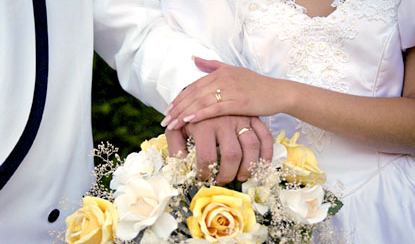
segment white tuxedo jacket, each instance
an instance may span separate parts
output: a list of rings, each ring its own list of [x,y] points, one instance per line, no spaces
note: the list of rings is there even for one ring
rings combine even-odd
[[[37,70],[42,64],[37,63],[42,47],[37,47],[42,40],[37,29],[42,23],[35,23],[33,2],[38,3],[45,0],[1,0],[0,5],[0,168],[9,157],[20,141],[30,118],[31,110],[39,102],[34,96],[37,79],[40,73],[46,74],[47,91],[42,108],[40,124],[36,130],[34,140],[23,160],[0,191],[0,243],[52,243],[56,237],[52,232],[64,230],[64,218],[77,208],[83,193],[89,189],[92,178],[91,94],[92,61],[94,49],[117,71],[122,87],[145,103],[163,111],[168,103],[188,84],[204,75],[196,69],[191,59],[192,55],[215,59],[219,59],[212,50],[168,26],[164,17],[158,0],[46,0],[47,34],[46,45],[47,55],[42,55],[48,71]]]

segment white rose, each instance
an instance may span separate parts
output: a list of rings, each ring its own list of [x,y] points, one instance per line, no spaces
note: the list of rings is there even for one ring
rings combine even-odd
[[[177,190],[172,187],[164,177],[160,176],[153,176],[146,179],[142,178],[138,178],[130,180],[127,185],[121,186],[115,194],[115,199],[114,203],[117,208],[119,216],[119,221],[116,236],[122,240],[130,240],[136,237],[140,231],[147,227],[151,226],[152,231],[161,239],[166,240],[177,227],[177,221],[169,214],[165,212],[165,210],[171,197],[175,196],[178,194]]]
[[[125,185],[132,179],[139,177],[148,177],[158,173],[163,164],[163,159],[161,153],[157,150],[152,147],[145,151],[141,151],[138,153],[132,153],[128,155],[123,165],[117,168],[113,175],[112,181],[110,183],[110,188],[117,190],[120,186]]]
[[[169,242],[165,240],[159,238],[154,232],[154,231],[149,228],[150,229],[146,229],[141,240],[140,241],[141,244],[150,244],[154,243],[161,244],[169,244]]]
[[[255,210],[262,215],[264,215],[267,211],[268,213],[269,208],[267,204],[270,194],[270,189],[265,188],[267,187],[260,186],[257,184],[259,183],[252,179],[249,179],[249,180],[242,184],[242,192],[250,196],[251,199]]]
[[[294,218],[296,220],[301,223],[306,224],[314,224],[323,221],[327,216],[328,211],[330,207],[329,203],[322,204],[324,197],[324,191],[321,185],[317,185],[310,188],[304,188],[296,190],[282,190],[280,194],[280,198],[283,205],[287,208]]]
[[[288,154],[287,150],[285,146],[277,142],[276,141],[273,145],[273,153],[272,164],[273,168],[281,167],[283,163],[283,162],[287,160],[287,156]]]

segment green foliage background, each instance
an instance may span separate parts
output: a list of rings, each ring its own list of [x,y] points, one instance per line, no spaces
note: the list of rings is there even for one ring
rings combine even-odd
[[[139,150],[139,146],[141,142],[164,132],[163,128],[159,124],[164,116],[155,110],[145,105],[135,98],[122,90],[117,78],[116,72],[109,67],[98,55],[95,55],[94,64],[92,96],[92,119],[94,142],[94,147],[102,141],[108,141],[120,149],[120,156],[124,157],[129,153]]]

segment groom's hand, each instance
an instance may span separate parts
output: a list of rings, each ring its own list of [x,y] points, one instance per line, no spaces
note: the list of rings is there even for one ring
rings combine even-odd
[[[209,165],[218,160],[217,145],[219,148],[221,159],[219,173],[216,179],[218,184],[221,185],[231,182],[236,178],[241,181],[245,181],[250,175],[249,168],[251,162],[255,162],[260,158],[271,160],[272,156],[273,140],[271,133],[262,121],[255,117],[229,116],[224,116],[186,125],[182,130],[166,130],[166,134],[169,147],[169,151],[170,155],[177,155],[178,151],[186,152],[186,137],[193,136],[196,146],[197,166],[200,171],[200,178],[207,179],[210,175]]]

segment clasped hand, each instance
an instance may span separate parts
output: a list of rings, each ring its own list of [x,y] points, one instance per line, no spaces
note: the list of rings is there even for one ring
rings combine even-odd
[[[228,183],[235,179],[245,181],[250,175],[249,168],[251,162],[256,162],[260,158],[271,161],[273,146],[273,139],[269,129],[257,116],[268,115],[283,111],[284,105],[283,101],[272,102],[280,97],[274,86],[278,81],[258,74],[247,69],[227,65],[217,61],[212,61],[195,58],[195,64],[201,70],[209,74],[188,86],[172,103],[162,124],[167,127],[166,133],[168,141],[170,154],[175,156],[179,151],[186,152],[186,137],[191,136],[195,139],[197,160],[201,178],[205,179],[210,176],[209,165],[217,160],[217,145],[220,149],[221,159],[217,183],[221,185]]]
[[[227,115],[259,116],[270,115],[283,112],[287,106],[287,89],[284,89],[288,81],[267,77],[246,69],[225,64],[218,61],[213,61],[195,58],[195,64],[201,70],[210,74],[193,83],[177,96],[170,106],[167,114],[162,124],[167,126],[168,129],[179,129],[187,123],[195,123],[210,118]]]

